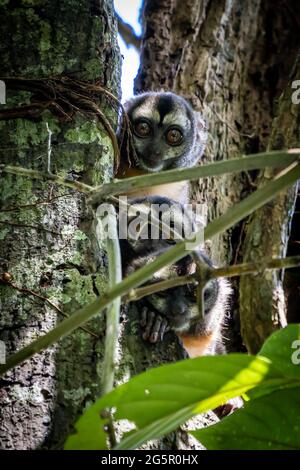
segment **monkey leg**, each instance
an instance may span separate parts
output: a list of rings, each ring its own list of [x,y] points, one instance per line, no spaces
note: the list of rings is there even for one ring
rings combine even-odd
[[[217,415],[219,419],[221,419],[230,414],[231,414],[238,409],[242,407],[243,407],[243,401],[241,397],[236,397],[234,398],[229,400],[223,405],[218,406],[218,407],[213,410],[216,415]]]

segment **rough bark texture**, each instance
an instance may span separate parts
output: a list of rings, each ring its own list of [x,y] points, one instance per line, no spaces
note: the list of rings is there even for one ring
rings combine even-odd
[[[254,0],[217,1],[181,2],[174,0],[157,1],[146,0],[144,11],[144,36],[141,65],[136,82],[136,91],[155,89],[173,90],[187,97],[199,111],[203,113],[209,125],[210,137],[205,155],[204,162],[237,157],[244,153],[253,153],[266,150],[268,146],[277,147],[269,141],[276,108],[276,100],[289,83],[289,76],[300,48],[299,31],[300,12],[298,2],[277,1],[274,8],[274,2]],[[202,212],[207,221],[213,220],[246,195],[256,187],[256,172],[200,180],[199,184],[192,185],[194,199],[202,205]],[[245,235],[245,221],[226,233],[214,238],[211,245],[211,254],[216,263],[243,261],[243,242]],[[278,240],[281,230],[288,231],[294,202],[292,197],[285,206],[286,216],[280,222],[285,226],[276,225]],[[290,112],[286,118],[287,125],[293,126],[294,115]],[[288,236],[281,240],[281,253],[285,252]],[[237,316],[238,306],[237,302],[232,315]],[[255,289],[251,294],[254,298],[257,293]],[[269,316],[272,317],[269,303]],[[284,145],[292,143],[285,140]],[[256,305],[260,304],[258,295]]]
[[[63,189],[54,184],[2,174],[1,179],[0,265],[2,272],[10,273],[15,285],[32,290],[48,298],[69,314],[93,299],[105,289],[107,277],[104,252],[97,254],[89,219],[83,198],[75,191]],[[29,79],[67,76],[92,82],[96,79],[117,95],[119,91],[120,59],[116,42],[116,21],[113,15],[111,0],[97,1],[70,0],[66,1],[36,1],[28,2],[1,1],[1,23],[1,76],[20,77]],[[87,325],[94,335],[78,330],[64,339],[57,345],[37,355],[1,379],[0,404],[0,440],[2,449],[60,448],[75,419],[88,403],[98,397],[103,349],[103,318],[96,318]],[[0,121],[1,143],[1,162],[47,171],[47,122],[52,132],[51,172],[80,179],[90,184],[98,184],[111,178],[113,170],[113,152],[110,138],[95,117],[76,112],[69,123],[46,110],[38,119],[21,119]],[[0,339],[5,342],[7,354],[12,353],[55,326],[62,317],[44,301],[2,283],[0,287],[1,299]],[[8,90],[7,108],[29,103],[40,98],[29,92]],[[104,114],[116,124],[116,116],[111,105],[98,95],[93,98],[100,105]],[[34,205],[10,211],[13,206]],[[50,199],[49,205],[35,204]]]
[[[286,325],[287,320],[286,303],[284,293],[284,271],[269,271],[242,278],[240,282],[240,311],[242,335],[248,350],[253,353],[257,353],[264,341],[275,329]],[[273,257],[285,257],[287,253],[291,222],[297,194],[297,185],[295,185],[258,211],[252,217],[247,226],[243,252],[245,262],[259,260],[269,259]],[[300,148],[300,104],[293,104],[292,95],[294,91],[291,83],[300,76],[300,62],[299,58],[290,77],[290,81],[279,100],[277,116],[274,120],[269,145],[269,149]],[[259,185],[263,185],[277,173],[266,169],[259,180]]]
[[[289,128],[289,106],[280,107],[278,124],[270,138],[276,99],[286,87],[299,47],[299,6],[297,0],[276,2],[255,0],[210,0],[181,2],[177,0],[145,0],[144,33],[141,68],[136,83],[136,90],[173,90],[187,97],[206,118],[210,129],[210,138],[204,162],[225,159],[278,146],[274,141],[279,127]],[[0,264],[2,271],[10,273],[16,285],[32,290],[50,299],[69,313],[93,299],[106,288],[106,266],[103,252],[97,255],[84,202],[77,193],[43,182],[33,182],[24,178],[2,175],[1,187]],[[59,76],[67,73],[78,79],[97,80],[117,93],[119,62],[115,40],[115,20],[111,14],[111,0],[97,1],[70,0],[63,2],[34,0],[30,2],[0,1],[1,17],[7,18],[2,25],[1,56],[1,75],[34,78]],[[81,410],[98,396],[103,352],[103,320],[99,317],[87,325],[98,338],[79,330],[7,375],[1,380],[0,437],[1,447],[5,449],[59,448]],[[52,171],[94,184],[109,180],[112,174],[112,148],[110,139],[94,120],[77,112],[70,123],[45,110],[39,120],[21,119],[0,122],[1,142],[1,162],[45,170],[47,163],[47,121],[52,132]],[[27,344],[38,335],[51,329],[57,321],[57,312],[44,302],[3,283],[0,285],[1,299],[0,340],[5,342],[8,354]],[[154,366],[184,357],[182,347],[170,333],[165,342],[157,347],[145,344],[140,338],[135,306],[129,309],[129,321],[124,322],[122,340],[123,352],[117,378],[119,382],[132,375]],[[203,204],[203,214],[209,222],[251,191],[257,174],[245,174],[205,180],[193,185],[193,198]],[[211,241],[211,255],[217,263],[242,260],[249,244],[245,238],[244,223]],[[158,442],[150,443],[148,447],[168,449],[200,447],[183,433],[176,433]],[[31,92],[9,92],[7,106],[12,107],[30,103]],[[282,226],[286,235],[279,243],[281,254],[286,248],[290,215],[275,226],[277,240]],[[13,207],[34,203],[51,198],[51,203],[20,210],[2,211]],[[102,98],[101,108],[108,118],[116,119],[112,109]],[[293,133],[280,146],[293,144],[297,136],[295,127]],[[281,206],[287,210],[293,205],[291,198]],[[196,425],[204,425],[214,417],[209,416]],[[272,287],[279,282],[277,278],[271,280]]]
[[[300,48],[299,28],[300,20],[299,2],[295,1],[287,2],[283,0],[277,2],[254,0],[188,1],[170,0],[145,0],[143,15],[143,37],[141,49],[141,64],[135,83],[136,92],[151,90],[171,90],[188,98],[196,109],[202,112],[209,126],[210,137],[203,161],[207,162],[239,157],[243,153],[249,154],[276,147],[276,131],[281,125],[286,129],[292,129],[293,138],[282,141],[280,146],[299,145],[294,114],[289,104],[285,106],[285,121],[272,124],[276,108],[276,100],[289,84],[289,76]],[[231,206],[249,194],[257,185],[257,171],[202,180],[192,184],[192,198],[202,205],[202,214],[208,222],[222,214]],[[212,257],[216,263],[241,262],[248,249],[248,241],[244,242],[246,220],[225,234],[215,237],[209,245]],[[281,208],[256,216],[261,227],[272,217],[277,218],[272,239],[264,240],[265,246],[276,239],[278,255],[286,252],[290,222],[293,213],[294,193],[292,188],[288,196],[283,196]],[[176,349],[170,338],[171,343],[148,349],[134,341],[133,369],[146,369],[155,363],[175,360],[182,356],[182,351]],[[239,307],[238,294],[235,298],[228,324],[231,328],[226,331],[226,337],[231,336],[231,346],[234,350],[243,348],[239,333]],[[278,284],[278,277],[272,278],[268,286],[269,295],[264,306],[268,321],[274,329],[280,322],[274,321],[274,310],[279,317],[279,304],[273,306],[272,292]],[[248,319],[257,312],[260,296],[257,284],[261,278],[265,283],[268,276],[260,275],[251,294],[253,301],[249,304]],[[245,302],[249,302],[249,296],[242,301],[241,313],[245,316]],[[266,328],[260,336],[260,341],[270,333],[270,328]],[[249,324],[243,330],[245,339],[253,325]],[[142,350],[143,364],[138,363]],[[260,317],[253,321],[261,322]],[[238,292],[238,280],[235,285]],[[244,285],[248,285],[246,277]]]

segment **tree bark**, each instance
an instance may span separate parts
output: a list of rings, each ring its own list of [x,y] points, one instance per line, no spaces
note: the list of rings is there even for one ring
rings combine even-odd
[[[252,353],[257,353],[265,340],[274,330],[287,324],[287,310],[284,292],[284,271],[270,271],[248,276],[242,277],[240,281],[240,308],[242,335],[248,350]],[[294,212],[298,186],[297,184],[285,191],[278,197],[255,213],[251,218],[247,226],[243,250],[245,262],[252,260],[262,260],[286,256],[290,234],[292,217]],[[280,98],[278,105],[278,112],[273,122],[269,145],[269,149],[277,150],[284,148],[299,148],[300,142],[299,130],[300,126],[300,105],[293,103],[292,95],[294,91],[291,84],[300,76],[300,64],[299,55],[288,85]],[[275,176],[277,172],[266,169],[259,179],[259,186],[267,183],[269,179]]]
[[[275,102],[288,85],[288,78],[300,49],[299,33],[300,13],[298,2],[277,1],[274,9],[274,2],[256,0],[212,1],[206,0],[181,2],[177,0],[145,0],[143,14],[143,35],[141,47],[141,64],[135,83],[135,91],[173,91],[186,97],[204,116],[208,123],[210,135],[203,162],[236,158],[242,155],[263,151],[268,148],[275,148],[276,128],[292,129],[293,138],[285,139],[281,146],[299,145],[299,137],[295,138],[297,122],[293,123],[293,110],[286,107],[285,123],[273,123],[275,115]],[[257,172],[244,173],[206,179],[192,184],[192,199],[202,205],[201,210],[206,222],[213,220],[250,193],[257,185]],[[229,231],[214,238],[208,246],[213,260],[218,264],[241,262],[246,258],[247,246],[245,239],[245,220]],[[247,318],[256,318],[253,309],[257,309],[259,292],[252,290],[252,303],[241,294],[241,306],[238,299],[239,281],[234,282],[235,294],[225,335],[231,339],[227,347],[237,350],[244,349],[239,330],[239,306],[244,326],[245,309],[248,309]],[[284,198],[281,211],[275,211],[271,214],[276,223],[272,226],[273,236],[277,240],[278,254],[284,254],[286,250],[290,223],[293,211],[295,189],[293,187]],[[133,365],[140,370],[145,370],[158,361],[172,361],[182,357],[182,351],[174,349],[175,339],[170,344],[163,343],[159,348],[146,348],[134,342],[135,353],[132,358],[140,358],[142,348],[144,348],[143,363]],[[272,329],[280,325],[274,320],[274,309],[279,314],[279,304],[271,309],[272,295],[264,306],[269,325],[260,336],[260,340],[265,339]],[[257,345],[250,346],[248,338],[253,325],[249,323],[242,328],[244,342],[250,350],[257,350]],[[273,292],[275,277],[268,287],[268,292]],[[268,276],[256,277],[256,283]],[[243,285],[250,285],[248,275]],[[275,212],[279,217],[275,221]]]
[[[289,77],[300,48],[299,32],[300,11],[298,2],[277,1],[274,8],[274,1],[218,1],[180,2],[176,0],[167,0],[160,2],[153,0],[146,0],[144,10],[144,38],[141,50],[141,65],[135,85],[136,91],[149,90],[172,90],[188,98],[197,110],[203,113],[209,126],[210,137],[203,162],[237,157],[244,153],[249,154],[277,147],[270,139],[276,107],[276,100],[289,84]],[[222,214],[231,206],[251,192],[256,186],[257,172],[251,172],[203,180],[191,186],[193,199],[202,205],[202,214],[208,222]],[[210,246],[212,257],[216,263],[241,262],[244,258],[245,220],[226,233],[214,238]],[[279,240],[282,230],[288,233],[294,201],[292,196],[283,209],[285,214],[274,229]],[[287,234],[280,242],[280,252],[285,253],[288,240]],[[232,308],[233,316],[237,319],[239,307],[237,297]],[[285,122],[293,127],[293,115],[290,111]],[[267,307],[272,322],[270,301]],[[282,145],[290,145],[292,141],[285,140]],[[254,298],[257,292],[255,288],[251,293]],[[241,314],[245,314],[242,305]],[[294,145],[298,139],[293,139]],[[235,285],[238,291],[238,281]],[[258,296],[255,308],[259,302]]]
[[[13,7],[10,2],[1,2],[1,18],[6,18],[1,27],[1,76],[27,79],[25,92],[23,82],[9,90],[11,81],[7,78],[7,104],[1,110],[27,105],[31,110],[34,103],[54,102],[59,105],[35,114],[23,112],[22,118],[10,119],[11,114],[1,121],[1,162],[51,172],[93,185],[109,181],[113,173],[113,149],[111,140],[104,127],[95,114],[87,113],[80,99],[76,101],[78,89],[74,83],[94,84],[98,82],[115,94],[119,94],[120,72],[120,56],[116,40],[116,20],[113,13],[111,0],[99,1],[73,0],[69,2],[52,1],[24,3]],[[77,192],[51,183],[3,174],[1,178],[0,251],[1,275],[1,314],[0,339],[5,343],[7,356],[53,328],[63,317],[48,302],[31,294],[28,290],[48,299],[69,315],[103,292],[107,286],[107,269],[104,250],[100,254],[93,237],[90,218],[83,197]],[[2,449],[61,448],[75,420],[87,404],[99,397],[104,330],[103,318],[96,318],[87,325],[89,332],[80,329],[10,372],[1,379],[0,440]],[[94,93],[91,97],[116,129],[117,116],[112,104],[106,100],[104,95]]]
[[[299,51],[299,30],[300,16],[298,2],[279,0],[275,9],[272,1],[248,0],[209,0],[180,2],[176,0],[146,0],[140,70],[136,82],[136,90],[172,90],[187,97],[198,111],[203,113],[209,125],[210,137],[204,162],[225,159],[277,147],[278,129],[293,129],[280,146],[297,143],[296,124],[290,128],[288,100],[279,110],[277,125],[274,121],[274,101],[287,87],[288,77]],[[2,142],[0,152],[2,162],[46,171],[49,164],[52,172],[93,184],[109,181],[113,172],[113,148],[109,137],[94,115],[85,115],[83,110],[72,107],[64,94],[57,99],[56,78],[66,77],[93,83],[97,80],[114,93],[118,93],[120,60],[116,43],[116,24],[110,0],[85,2],[73,0],[67,4],[47,1],[29,6],[2,5],[1,12],[6,21],[2,26],[1,56],[2,64],[1,76],[34,79],[47,78],[54,93],[49,92],[48,101],[58,100],[56,109],[39,111],[31,104],[45,102],[45,95],[39,90],[8,90],[7,108],[14,108],[10,115],[18,118],[1,120],[0,127]],[[61,318],[57,310],[44,300],[31,294],[28,289],[48,299],[69,314],[101,294],[107,286],[107,267],[104,253],[96,245],[84,199],[78,193],[41,181],[33,182],[21,177],[2,175],[0,224],[1,302],[0,336],[9,354],[51,329]],[[86,326],[90,332],[79,330],[11,372],[1,380],[0,440],[2,449],[61,448],[75,420],[86,405],[99,396],[105,325],[102,318],[96,318]],[[183,349],[174,335],[169,334],[163,344],[153,347],[140,339],[137,308],[132,304],[122,322],[121,354],[117,381],[157,365],[183,358]],[[202,213],[207,221],[213,220],[254,189],[258,175],[253,172],[201,180],[192,186],[193,199],[202,204]],[[212,257],[216,263],[242,261],[250,245],[245,237],[245,221],[222,236],[215,237],[210,246]],[[148,445],[151,449],[199,448],[199,444],[180,432]],[[282,254],[286,250],[290,213],[276,214],[278,218],[273,235]],[[103,96],[94,95],[92,100],[100,106],[105,116],[116,124],[116,113]],[[281,206],[292,214],[292,196]],[[246,316],[250,318],[258,304],[257,296]],[[249,321],[243,332],[245,343],[252,325]],[[210,415],[200,421],[199,426],[215,419]],[[268,285],[269,292],[279,282],[277,278]],[[241,287],[241,313],[246,305]],[[238,311],[238,299],[231,310],[234,317]],[[270,295],[265,308],[274,299]],[[266,328],[258,340],[268,333]],[[279,238],[282,229],[286,235]]]

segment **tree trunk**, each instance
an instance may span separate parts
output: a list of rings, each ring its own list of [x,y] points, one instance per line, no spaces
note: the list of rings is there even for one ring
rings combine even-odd
[[[279,1],[276,10],[270,0],[263,2],[256,0],[210,1],[146,0],[144,10],[144,31],[140,71],[136,83],[136,90],[172,90],[187,97],[206,118],[210,128],[210,138],[204,161],[227,159],[277,146],[270,137],[274,115],[274,100],[284,91],[299,48],[298,30],[300,14],[296,0],[291,2]],[[1,12],[7,21],[3,25],[1,46],[2,68],[0,76],[28,78],[33,90],[18,83],[19,89],[8,90],[7,108],[13,108],[0,125],[2,141],[1,162],[37,169],[71,177],[90,184],[98,184],[111,178],[113,170],[113,148],[109,137],[94,115],[84,113],[83,104],[68,94],[82,80],[93,83],[97,80],[114,93],[118,93],[120,59],[115,40],[115,21],[110,0],[85,2],[73,0],[66,5],[48,1],[34,7],[2,5]],[[69,314],[101,294],[108,285],[104,251],[98,253],[84,199],[78,193],[43,181],[33,182],[25,178],[2,175],[1,194],[2,203],[0,245],[2,276],[0,337],[10,354],[52,328],[62,317],[45,299],[32,295],[27,289],[48,299]],[[3,449],[60,448],[73,423],[84,407],[99,396],[104,332],[103,318],[97,318],[85,325],[89,332],[79,330],[11,372],[1,380],[1,408],[0,441]],[[124,381],[124,374],[133,375],[153,366],[183,358],[183,348],[171,333],[159,347],[146,344],[140,339],[136,308],[133,303],[128,312],[129,321],[122,323],[122,355],[116,380]],[[256,172],[202,180],[192,185],[193,198],[202,204],[202,211],[207,221],[213,220],[250,192],[256,184]],[[245,222],[211,241],[211,257],[218,263],[241,261],[247,253]],[[150,448],[196,448],[200,445],[180,432],[150,444]],[[116,124],[116,114],[105,98],[94,94],[92,98],[101,108],[105,116]],[[283,254],[287,243],[291,210],[273,229],[287,234],[279,244]],[[46,98],[44,89],[32,79],[48,77]],[[46,100],[52,112],[31,106]],[[292,197],[283,209],[292,210]],[[197,427],[214,418],[209,414]],[[21,111],[15,107],[30,104]],[[291,138],[284,145],[294,145]],[[232,315],[238,310],[237,300]],[[47,149],[50,139],[52,153]]]
[[[143,35],[141,49],[141,64],[135,83],[135,92],[154,90],[173,91],[186,97],[198,111],[202,112],[209,126],[210,137],[203,161],[208,162],[236,158],[240,155],[264,151],[268,148],[279,148],[274,144],[276,124],[272,124],[275,116],[275,101],[288,85],[288,78],[300,49],[299,27],[300,13],[298,2],[278,1],[274,9],[274,2],[257,0],[211,1],[145,0],[143,12]],[[213,220],[250,193],[256,185],[257,172],[245,173],[205,179],[191,185],[193,200],[201,204],[201,210],[206,222]],[[183,357],[182,351],[175,338],[168,338],[162,345],[149,348],[136,339],[137,328],[133,321],[127,340],[131,353],[133,370],[145,370],[157,363],[173,361]],[[208,246],[213,260],[218,264],[240,262],[247,257],[247,242],[245,238],[245,220],[229,231],[214,238]],[[277,241],[277,255],[284,254],[287,247],[290,222],[293,212],[295,187],[283,196],[282,213],[272,228],[274,237]],[[243,347],[239,331],[239,297],[235,294],[227,330],[224,336],[231,339],[228,348],[240,351]],[[266,328],[260,336],[260,342],[280,323],[274,321],[274,309],[279,314],[279,304],[271,308],[272,298],[271,294],[263,310],[273,328]],[[257,302],[242,297],[240,308],[244,323],[245,309],[252,309],[246,316],[255,318]],[[286,108],[285,129],[297,129],[292,123],[294,112]],[[292,138],[283,142],[280,146],[300,146],[294,131]],[[243,339],[251,351],[249,343],[246,339],[254,325],[249,323],[243,329]],[[279,279],[273,278],[267,289],[271,293]],[[175,445],[179,448],[184,444],[178,433]],[[252,298],[259,298],[259,292],[255,290],[251,292]],[[239,287],[238,280],[234,284],[237,295]],[[249,276],[244,279],[243,286],[248,285]],[[268,276],[256,278],[256,283]],[[271,243],[270,238],[263,243]],[[275,211],[270,215],[275,218]]]
[[[25,3],[13,7],[10,2],[2,2],[1,9],[2,26],[1,51],[1,76],[6,77],[7,98],[5,119],[1,121],[1,162],[54,173],[93,185],[109,181],[113,173],[113,149],[111,140],[95,113],[88,112],[87,103],[80,100],[78,86],[84,82],[85,94],[88,85],[98,82],[115,94],[119,94],[120,72],[120,57],[116,40],[116,21],[113,13],[111,0],[96,1],[73,0],[69,2],[52,1]],[[58,309],[70,314],[103,292],[107,285],[107,270],[104,253],[99,251],[93,238],[90,219],[83,197],[76,191],[43,181],[32,181],[23,177],[3,174],[1,182],[1,227],[0,244],[2,279],[0,287],[1,297],[1,338],[9,355],[51,329],[63,318]],[[86,404],[98,397],[103,353],[104,322],[102,318],[96,318],[85,326],[89,331],[80,329],[8,373],[1,379],[0,440],[2,449],[60,448],[72,425]],[[103,94],[94,92],[90,97],[116,128],[117,114]],[[52,307],[44,298],[49,299],[57,308]],[[19,77],[14,83],[11,77]],[[21,105],[28,105],[20,111]]]
[[[300,20],[299,1],[287,2],[283,0],[276,2],[251,0],[180,2],[176,0],[145,0],[143,21],[144,35],[142,46],[140,70],[135,84],[136,91],[149,90],[172,90],[188,98],[197,110],[203,113],[209,127],[210,137],[203,162],[235,158],[244,153],[248,154],[285,146],[299,146],[299,136],[296,131],[288,134],[292,137],[275,144],[276,139],[273,120],[276,115],[276,101],[289,84],[289,76],[300,50],[299,26]],[[280,302],[274,305],[272,293],[278,286],[278,275],[251,276],[252,286],[249,282],[250,276],[245,277],[242,286],[248,285],[249,293],[247,299],[242,293],[240,309],[243,325],[243,339],[249,349],[255,351],[271,331],[283,323]],[[202,205],[202,212],[208,223],[217,217],[256,188],[258,179],[257,171],[206,179],[192,185],[192,198]],[[225,233],[214,238],[209,246],[215,263],[240,262],[248,258],[249,243],[245,239],[246,220]],[[295,187],[282,205],[282,213],[272,227],[272,240],[266,236],[263,244],[267,246],[277,239],[276,255],[286,254],[289,229],[294,206]],[[268,293],[263,307],[269,326],[263,330],[257,343],[252,348],[247,340],[255,323],[261,325],[262,321],[257,310],[261,300],[258,283],[271,276],[274,280],[268,284]],[[284,121],[284,129],[295,129],[298,123],[293,110],[289,108]],[[236,295],[232,311],[235,326],[238,321],[239,303]],[[270,226],[270,213],[263,213],[264,209],[257,216],[262,228],[267,219]],[[253,301],[249,301],[250,287]],[[232,345],[241,348],[241,343]],[[238,291],[238,280],[234,284]]]
[[[286,300],[284,293],[284,271],[271,271],[260,273],[256,275],[242,277],[240,281],[240,307],[242,335],[248,350],[252,353],[257,353],[265,340],[276,328],[285,326],[287,322]],[[247,227],[243,250],[245,262],[259,260],[263,263],[264,259],[269,259],[275,257],[285,257],[287,252],[292,217],[294,213],[298,185],[296,184],[259,210],[251,218]],[[292,83],[300,74],[300,55],[296,63],[289,83],[279,100],[277,115],[273,121],[272,131],[270,136],[269,149],[277,150],[285,148],[299,148],[300,142],[299,130],[300,126],[300,105],[293,103],[292,96],[293,92]],[[264,184],[277,173],[266,169],[259,179],[259,186]]]

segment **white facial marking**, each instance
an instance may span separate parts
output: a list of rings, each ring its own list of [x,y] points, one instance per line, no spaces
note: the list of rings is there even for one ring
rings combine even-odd
[[[140,118],[146,118],[151,119],[158,123],[160,119],[159,113],[158,112],[155,108],[155,97],[150,97],[134,110],[132,116],[133,120],[136,120]]]
[[[174,112],[168,114],[164,117],[163,124],[168,125],[175,124],[179,126],[188,131],[191,127],[191,123],[186,114],[184,112],[184,114],[175,110]]]
[[[158,162],[158,165],[154,167],[148,167],[146,163],[141,159],[140,160],[140,166],[144,169],[150,172],[156,172],[160,171],[163,167],[163,163],[162,162]]]

